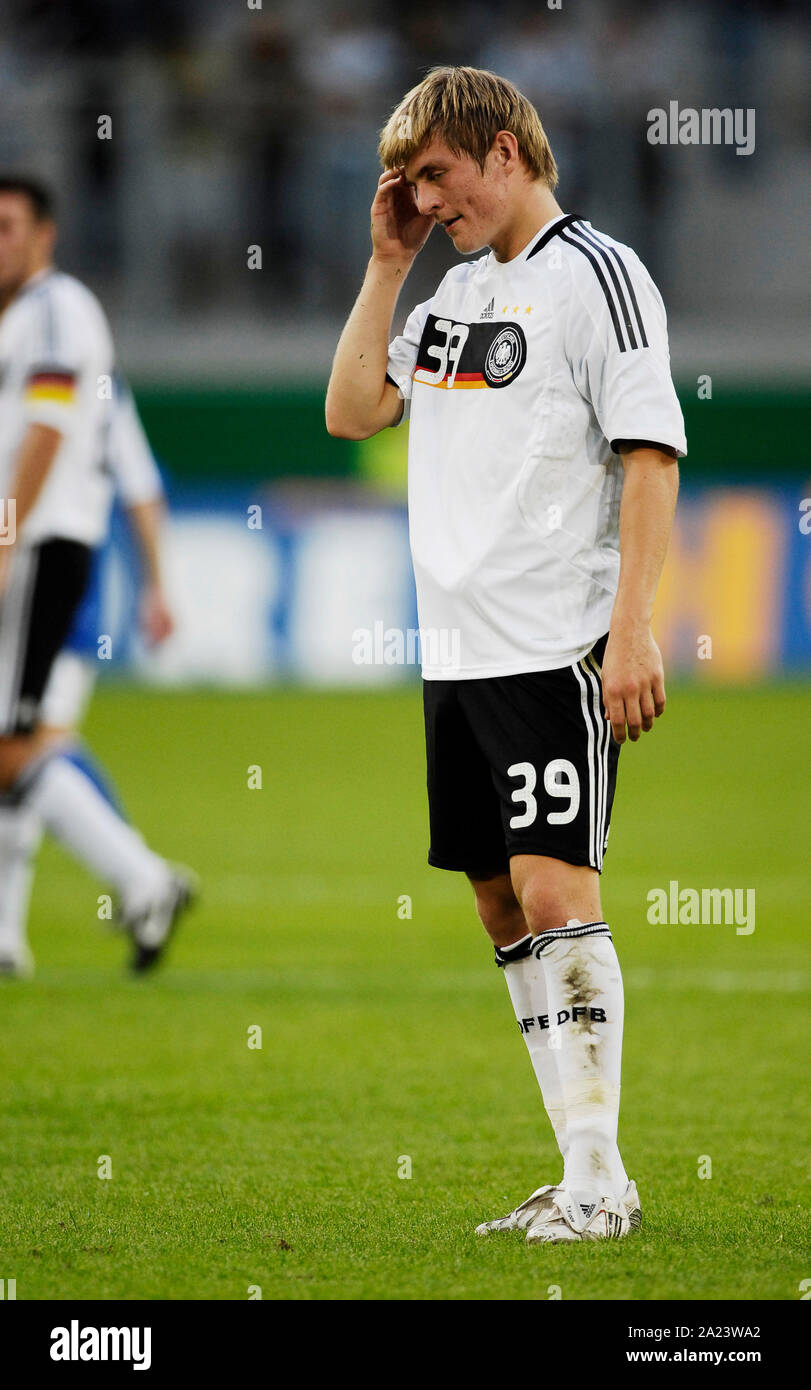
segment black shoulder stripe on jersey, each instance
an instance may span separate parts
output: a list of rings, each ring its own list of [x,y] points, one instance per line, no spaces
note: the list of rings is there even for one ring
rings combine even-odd
[[[579,220],[580,214],[568,214],[541,236],[527,256],[527,261],[543,249],[544,246],[564,228]]]
[[[674,446],[655,441],[634,439],[617,439],[609,441],[612,452],[619,453],[629,452],[638,449],[645,448],[657,450],[675,459],[679,456]]]
[[[619,309],[627,336],[630,348],[635,350],[638,346],[634,331],[629,303],[625,296],[612,260],[604,243],[599,241],[580,223],[571,228],[572,233],[594,248],[602,259],[608,271],[615,289]]]
[[[597,258],[583,243],[569,236],[565,232],[561,232],[561,238],[579,251],[591,262],[606,299],[620,350],[624,352],[626,347],[620,328],[620,323],[611,293]]]
[[[643,322],[632,282],[624,262],[614,247],[602,241],[598,234],[592,228],[589,234],[584,231],[581,226],[576,229],[581,231],[584,236],[588,235],[591,239],[603,246],[613,257],[616,261],[624,278],[635,314],[642,346],[647,347],[649,346],[645,331]]]

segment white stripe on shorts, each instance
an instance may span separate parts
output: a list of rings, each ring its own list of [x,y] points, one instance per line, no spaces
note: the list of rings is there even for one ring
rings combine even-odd
[[[599,807],[597,818],[597,829],[598,833],[597,848],[598,867],[602,867],[606,829],[609,776],[608,757],[611,729],[609,721],[605,719],[602,707],[600,677],[601,670],[591,652],[582,663],[593,686],[593,708],[598,731],[597,749],[598,763]]]
[[[589,862],[594,867],[598,867],[596,829],[597,797],[596,778],[597,760],[595,742],[595,728],[592,720],[589,700],[590,688],[583,670],[583,662],[571,666],[580,687],[581,693],[581,707],[587,731],[587,760],[589,772]]]

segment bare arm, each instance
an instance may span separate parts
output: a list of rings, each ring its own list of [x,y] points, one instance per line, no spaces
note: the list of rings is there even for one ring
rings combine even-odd
[[[174,629],[174,622],[164,594],[161,559],[161,539],[165,515],[165,505],[162,498],[152,500],[131,505],[126,511],[137,540],[142,569],[141,621],[149,641],[158,643],[166,639]]]
[[[326,425],[331,436],[360,440],[400,421],[404,406],[396,387],[386,379],[391,322],[398,296],[414,258],[423,245],[433,224],[433,218],[421,215],[400,170],[387,170],[381,176],[371,211],[372,254],[361,290],[339,341],[326,396]]]
[[[390,327],[394,309],[405,272],[376,266],[373,258],[369,264],[362,288],[338,343],[326,397],[326,422],[328,431],[332,436],[360,440],[400,421],[404,406],[396,386],[386,379]]]
[[[39,423],[32,423],[27,427],[18,455],[16,467],[9,484],[9,500],[13,499],[16,507],[15,525],[18,534],[25,519],[30,514],[45,483],[62,439],[61,433],[49,426]],[[7,586],[13,544],[0,546],[0,597]]]
[[[18,456],[16,468],[10,486],[10,496],[16,500],[16,522],[18,531],[35,504],[49,473],[62,439],[61,433],[50,426],[39,423],[32,423],[28,427],[23,438]]]
[[[672,526],[678,488],[678,465],[675,458],[650,445],[620,452],[625,472],[620,515],[620,571],[619,582],[602,669],[605,711],[617,742],[624,742],[627,734],[635,742],[643,731],[649,731],[665,707],[664,675],[660,651],[649,630],[654,601]]]

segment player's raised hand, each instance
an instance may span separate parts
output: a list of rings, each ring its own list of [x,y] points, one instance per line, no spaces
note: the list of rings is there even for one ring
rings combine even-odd
[[[610,720],[614,737],[618,743],[623,743],[627,737],[636,742],[642,733],[651,730],[655,719],[663,713],[666,702],[662,659],[659,649],[648,628],[620,628],[610,632],[602,663],[602,680],[605,717]]]
[[[371,233],[374,258],[379,261],[394,262],[410,262],[422,248],[434,224],[434,218],[419,212],[413,190],[406,182],[404,172],[402,168],[385,170],[379,179],[377,191],[371,207]]]

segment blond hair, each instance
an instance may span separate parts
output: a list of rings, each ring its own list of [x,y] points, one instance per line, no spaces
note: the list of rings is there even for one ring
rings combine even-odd
[[[557,166],[537,110],[512,83],[489,71],[470,67],[444,67],[435,68],[399,102],[380,134],[379,154],[383,168],[396,168],[406,163],[433,138],[441,139],[455,155],[470,155],[482,169],[498,131],[505,130],[516,136],[520,158],[536,179],[543,179],[551,190],[557,184]]]

